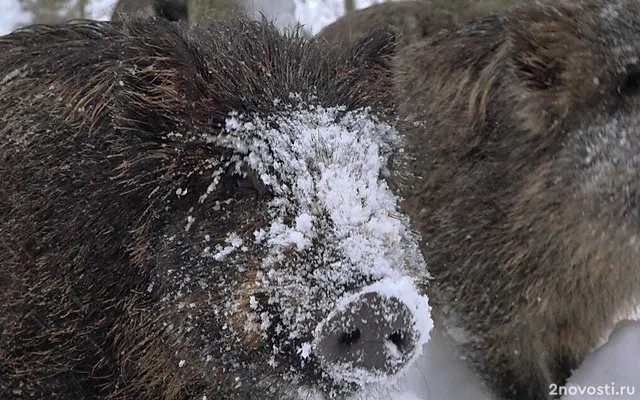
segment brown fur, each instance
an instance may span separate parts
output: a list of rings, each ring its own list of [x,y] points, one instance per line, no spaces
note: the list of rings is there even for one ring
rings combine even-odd
[[[435,282],[428,290],[440,323],[458,340],[461,353],[478,368],[492,388],[504,399],[549,399],[549,384],[562,384],[609,328],[616,316],[636,306],[640,297],[639,205],[640,147],[638,117],[640,110],[640,7],[635,0],[568,0],[537,3],[440,31],[427,40],[411,44],[398,58],[399,101],[414,159],[408,169],[416,175],[402,188],[407,210],[423,235],[425,255]],[[615,119],[620,127],[612,128]]]
[[[126,17],[159,17],[167,19],[171,21],[176,21],[187,22],[188,18],[187,0],[119,0],[114,9],[112,16],[112,20],[117,20]]]
[[[316,36],[332,42],[354,43],[370,30],[375,28],[394,27],[403,34],[402,39],[403,43],[408,43],[414,40],[420,40],[436,32],[441,28],[473,18],[505,10],[526,0],[403,0],[384,2],[362,9],[351,12],[325,27]]]
[[[455,16],[444,8],[435,8],[430,1],[400,1],[382,3],[351,12],[324,28],[315,36],[333,42],[343,42],[351,45],[372,29],[391,26],[399,30],[403,35],[403,41],[422,38],[427,36],[441,28],[455,22]]]
[[[207,32],[186,33],[182,27],[163,20],[145,19],[117,23],[78,21],[56,26],[31,26],[0,38],[0,398],[184,400],[188,399],[285,399],[296,384],[321,385],[314,374],[287,376],[299,366],[282,353],[278,369],[269,366],[274,338],[245,337],[229,328],[246,310],[248,297],[262,295],[252,284],[256,273],[226,266],[224,262],[201,261],[200,254],[220,243],[230,231],[248,237],[266,223],[269,195],[243,194],[236,189],[230,171],[204,200],[199,198],[212,180],[203,171],[229,154],[201,138],[203,134],[216,134],[231,111],[268,115],[277,111],[274,98],[296,107],[292,92],[322,106],[344,105],[348,111],[368,105],[382,118],[391,110],[389,59],[394,38],[389,32],[375,32],[350,49],[335,48],[298,37],[283,37],[269,23],[234,20],[219,24]],[[243,265],[255,265],[265,254],[252,248],[238,256]],[[187,231],[184,223],[191,214],[196,219]],[[189,187],[188,195],[176,196],[176,189]],[[240,297],[239,309],[229,306]]]
[[[533,0],[428,0],[433,2],[434,7],[448,10],[453,13],[457,17],[459,21],[469,20],[467,19],[482,17],[494,13],[505,11],[519,4],[531,3]]]

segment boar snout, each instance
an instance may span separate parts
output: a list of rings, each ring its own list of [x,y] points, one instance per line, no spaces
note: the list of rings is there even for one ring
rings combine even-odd
[[[426,302],[412,301],[420,298],[413,288],[404,288],[396,293],[388,293],[366,289],[348,298],[318,326],[315,347],[316,356],[321,360],[325,370],[339,372],[344,380],[374,380],[395,375],[404,370],[419,351],[423,342],[418,325],[419,315],[428,315]]]

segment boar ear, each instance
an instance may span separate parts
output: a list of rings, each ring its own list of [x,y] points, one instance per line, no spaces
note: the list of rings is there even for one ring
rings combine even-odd
[[[365,68],[369,67],[386,69],[391,67],[392,58],[396,50],[396,44],[399,33],[394,29],[390,27],[386,28],[381,28],[373,29],[360,39],[356,43],[353,48],[351,61],[353,66],[360,68]]]
[[[121,66],[115,79],[118,86],[115,123],[121,128],[155,133],[177,131],[182,129],[181,125],[197,125],[202,117],[193,112],[195,106],[205,97],[208,74],[205,60],[198,48],[192,44],[178,25],[162,19],[154,20],[134,20],[124,25],[126,44],[122,46],[122,52],[119,56]]]
[[[186,1],[168,0],[156,0],[154,4],[155,14],[170,21],[186,21],[187,19],[188,13]]]
[[[507,18],[508,44],[513,72],[520,85],[514,86],[518,88],[516,94],[523,109],[522,114],[526,125],[533,131],[548,129],[563,118],[569,112],[574,96],[570,94],[577,89],[571,62],[573,55],[582,51],[583,41],[576,23],[577,17],[570,14],[575,11],[567,7],[560,8],[553,5],[524,9],[514,18]]]
[[[393,66],[397,35],[396,31],[392,28],[374,29],[363,37],[350,49],[346,67],[347,68],[346,79],[340,81],[339,85],[343,87],[337,89],[336,93],[348,93],[346,103],[351,108],[374,106],[380,110],[390,110],[394,108],[392,95],[393,79]]]
[[[535,90],[552,90],[561,86],[564,74],[567,68],[567,62],[573,50],[573,44],[578,43],[577,33],[568,17],[546,13],[542,10],[533,10],[529,12],[523,11],[522,15],[509,21],[507,25],[515,74],[527,88]]]

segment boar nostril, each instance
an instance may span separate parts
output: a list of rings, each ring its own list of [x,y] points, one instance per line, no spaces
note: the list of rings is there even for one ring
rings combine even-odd
[[[371,291],[356,296],[340,309],[331,314],[322,322],[314,344],[316,354],[326,371],[338,371],[342,379],[351,373],[355,376],[360,376],[364,373],[380,376],[391,376],[396,374],[410,362],[419,345],[420,335],[415,326],[414,316],[407,304],[395,297],[388,297]]]
[[[404,333],[400,331],[397,331],[393,333],[386,339],[388,340],[395,345],[398,349],[402,350],[407,344],[406,338]]]
[[[341,337],[341,341],[344,345],[348,346],[352,346],[353,345],[360,340],[361,336],[361,332],[358,328],[348,332],[343,333]]]

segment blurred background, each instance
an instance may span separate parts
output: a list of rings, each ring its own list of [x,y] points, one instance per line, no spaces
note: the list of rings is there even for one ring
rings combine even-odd
[[[133,15],[150,15],[154,13],[153,3],[163,3],[163,8],[169,13],[168,18],[179,20],[182,14],[188,14],[189,23],[197,22],[197,15],[204,15],[203,10],[212,10],[216,12],[232,10],[240,10],[255,18],[259,18],[262,14],[271,19],[281,28],[300,22],[308,34],[312,35],[348,12],[385,2],[385,0],[0,0],[0,36],[7,33],[18,27],[33,23],[51,23],[78,18],[105,20],[111,19],[115,11]],[[490,11],[497,11],[527,0],[415,0],[420,2],[424,2],[426,6],[444,8],[461,15],[483,14]]]

